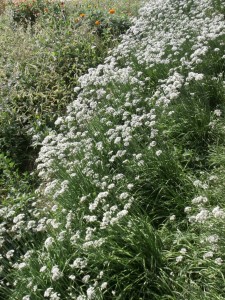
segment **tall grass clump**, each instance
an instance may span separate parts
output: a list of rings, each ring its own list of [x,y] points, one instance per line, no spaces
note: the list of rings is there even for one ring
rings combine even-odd
[[[44,135],[36,163],[40,184],[34,195],[20,198],[1,209],[2,276],[0,294],[4,299],[17,300],[55,299],[138,300],[225,299],[224,280],[224,232],[225,205],[223,200],[225,170],[224,159],[224,133],[225,91],[224,64],[225,36],[224,1],[205,0],[163,1],[149,0],[139,11],[139,16],[132,19],[128,30],[100,64],[88,68],[75,79],[73,88],[74,92],[65,111],[55,108],[55,114]],[[89,23],[84,12],[80,12],[81,23],[77,28],[85,30]],[[97,38],[101,38],[102,32],[94,29]],[[98,26],[104,21],[98,16]],[[109,35],[108,25],[104,29]]]

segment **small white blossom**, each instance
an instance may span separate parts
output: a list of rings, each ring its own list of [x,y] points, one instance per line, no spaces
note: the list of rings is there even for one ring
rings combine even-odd
[[[95,292],[95,288],[93,287],[89,287],[87,290],[87,298],[90,299],[94,299],[96,294]]]
[[[216,207],[212,210],[212,212],[215,218],[224,218],[225,217],[225,213],[223,209],[222,209],[218,206]]]
[[[48,266],[43,266],[41,267],[39,272],[42,273],[46,271],[47,267]]]
[[[55,240],[51,237],[49,237],[45,240],[44,245],[48,250],[50,247],[51,247],[54,241]]]
[[[209,214],[208,210],[204,209],[202,209],[195,217],[196,221],[200,223],[204,223],[208,218]]]
[[[206,240],[210,243],[217,243],[219,239],[219,236],[215,234],[213,235],[212,235],[206,238]]]
[[[221,110],[217,109],[215,111],[214,109],[214,114],[219,117],[223,114],[222,113]]]
[[[169,218],[170,221],[174,221],[176,218],[176,216],[175,215],[171,215]]]
[[[157,150],[156,152],[156,156],[160,156],[162,154],[162,150]]]
[[[185,207],[184,211],[185,213],[189,213],[192,209],[192,208],[188,206],[186,207]]]
[[[183,260],[183,256],[181,255],[176,257],[176,262],[178,263],[182,261]]]
[[[215,262],[217,265],[222,265],[223,261],[221,258],[217,258],[216,257]]]
[[[12,258],[14,254],[15,250],[10,250],[6,253],[6,257],[8,260]]]
[[[53,267],[51,271],[52,275],[52,280],[55,281],[62,277],[63,275],[64,274],[60,271],[58,266],[56,265],[54,266]]]
[[[89,279],[90,279],[90,275],[85,275],[82,279],[83,284],[84,283],[88,283]]]
[[[44,295],[44,297],[50,297],[51,294],[53,290],[53,288],[47,288],[49,289],[45,290]]]
[[[180,253],[183,255],[185,255],[187,251],[187,249],[185,248],[181,248]]]
[[[103,290],[107,288],[107,282],[103,282],[100,287],[101,290]]]
[[[208,252],[203,255],[203,259],[205,259],[212,258],[214,254],[212,253],[214,252],[210,251]]]

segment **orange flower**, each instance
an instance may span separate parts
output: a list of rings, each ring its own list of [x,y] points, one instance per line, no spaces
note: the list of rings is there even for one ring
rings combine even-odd
[[[100,25],[101,22],[98,20],[96,20],[95,23],[95,25]]]
[[[82,18],[86,15],[83,13],[81,13],[80,16]]]
[[[114,14],[115,13],[115,9],[110,9],[109,12],[110,14]]]

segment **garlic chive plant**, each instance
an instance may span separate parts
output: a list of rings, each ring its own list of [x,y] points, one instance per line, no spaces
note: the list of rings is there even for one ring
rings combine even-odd
[[[144,3],[137,18],[132,18],[132,26],[122,37],[121,43],[111,51],[105,61],[79,78],[78,83],[74,88],[74,100],[68,105],[66,114],[55,121],[55,128],[44,138],[37,160],[37,168],[41,183],[34,196],[1,208],[1,269],[0,294],[3,299],[15,300],[64,299],[87,300],[91,299],[102,300],[148,300],[225,299],[224,278],[225,220],[224,189],[225,167],[224,151],[225,73],[225,21],[224,0],[150,0]]]

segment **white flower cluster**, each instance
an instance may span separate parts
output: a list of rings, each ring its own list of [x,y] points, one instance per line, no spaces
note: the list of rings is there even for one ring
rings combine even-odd
[[[48,288],[44,293],[44,297],[47,298],[49,298],[51,300],[60,300],[60,294],[56,292],[53,291],[53,288]]]

